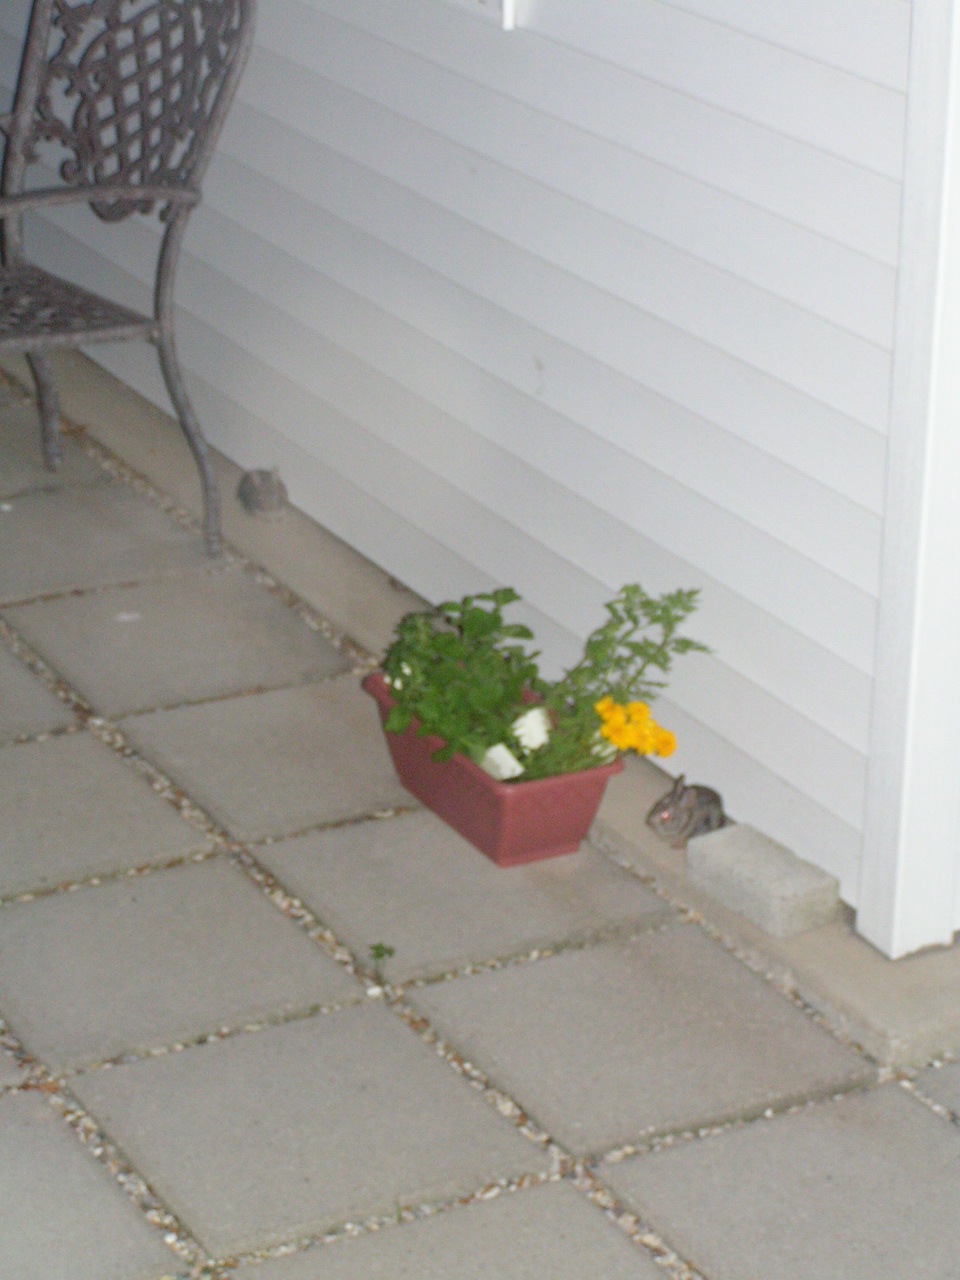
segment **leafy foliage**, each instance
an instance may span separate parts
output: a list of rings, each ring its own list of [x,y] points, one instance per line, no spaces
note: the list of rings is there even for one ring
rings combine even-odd
[[[664,685],[674,657],[692,651],[707,651],[705,646],[678,633],[678,629],[696,607],[698,591],[682,590],[651,598],[638,584],[629,584],[605,606],[608,620],[587,638],[582,659],[553,684],[540,678],[536,651],[528,652],[523,642],[534,639],[528,627],[505,622],[503,608],[521,599],[513,588],[504,588],[441,604],[434,610],[407,615],[400,623],[383,665],[395,702],[385,726],[389,732],[403,732],[416,718],[422,733],[435,733],[446,742],[434,758],[447,759],[457,750],[479,761],[492,746],[505,743],[523,764],[523,779],[570,772],[604,763],[612,752],[598,737],[601,721],[594,704],[606,696],[621,704],[654,697]],[[534,750],[525,748],[512,727],[533,700],[548,712],[552,727],[548,741]]]

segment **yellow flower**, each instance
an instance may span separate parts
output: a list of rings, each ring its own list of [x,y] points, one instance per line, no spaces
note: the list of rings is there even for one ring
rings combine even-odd
[[[596,703],[594,708],[601,720],[600,735],[620,751],[633,750],[640,754],[656,753],[661,756],[667,756],[675,750],[676,742],[673,734],[659,726],[652,718],[647,703],[636,701],[625,705],[616,703],[611,697],[605,697]]]

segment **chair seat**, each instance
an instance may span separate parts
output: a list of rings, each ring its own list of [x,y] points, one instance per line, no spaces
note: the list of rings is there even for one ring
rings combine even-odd
[[[157,328],[155,321],[33,266],[24,264],[0,270],[0,350],[21,352],[58,346],[69,347],[100,341],[154,336]]]

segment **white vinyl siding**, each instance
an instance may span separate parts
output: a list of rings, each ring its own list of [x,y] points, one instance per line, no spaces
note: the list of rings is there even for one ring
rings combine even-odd
[[[681,738],[673,765],[723,792],[728,809],[839,876],[848,902],[857,892],[876,622],[901,185],[909,6],[896,0],[674,0],[527,0],[510,34],[444,0],[260,0],[257,44],[190,231],[179,284],[181,355],[212,441],[246,466],[280,464],[295,502],[398,577],[433,599],[503,582],[517,586],[554,662],[570,656],[622,582],[703,587],[703,605],[690,628],[716,651],[679,665],[659,715]],[[50,264],[143,301],[154,231],[57,212],[32,231],[39,252]],[[150,355],[126,346],[91,354],[162,402]],[[5,15],[0,65],[5,70],[20,33]]]

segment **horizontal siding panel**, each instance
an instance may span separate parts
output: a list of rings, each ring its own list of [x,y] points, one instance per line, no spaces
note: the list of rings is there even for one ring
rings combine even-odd
[[[715,423],[662,396],[620,372],[491,303],[288,191],[278,203],[276,184],[221,155],[207,185],[207,206],[303,263],[461,355],[541,405],[551,408],[685,484],[737,509],[737,499],[763,505],[769,513],[774,478],[758,479],[757,491],[751,494],[741,450],[749,457],[758,452],[802,474],[797,478],[783,474],[789,488],[805,477],[877,515],[881,509],[885,471],[885,441],[880,435],[809,400],[789,411],[747,413]],[[716,401],[706,401],[702,410],[716,412]],[[753,469],[772,465],[756,459]],[[727,483],[725,496],[715,487]]]
[[[838,68],[902,92],[907,92],[911,5],[905,0],[668,0],[676,8],[693,13]]]
[[[238,343],[254,332],[262,358],[339,414],[401,448],[407,457],[478,497],[513,525],[522,511],[527,531],[536,523],[536,538],[561,552],[569,564],[589,565],[612,586],[636,575],[633,569],[653,544],[612,516],[565,488],[559,491],[551,480],[489,441],[481,441],[436,407],[265,304],[223,282],[217,288],[196,264],[183,277],[182,298],[200,314],[213,305],[213,322]],[[661,522],[653,531],[659,544],[698,573],[707,575],[809,637],[854,667],[870,669],[875,605],[869,596],[843,583],[810,560],[766,539],[692,493],[683,505],[659,502]],[[626,484],[621,503],[642,511],[643,493]],[[311,442],[294,434],[307,428],[291,423],[291,438],[306,448]],[[87,242],[96,249],[101,230],[91,225]],[[323,305],[319,290],[307,289],[319,312]],[[218,291],[229,296],[211,304]],[[583,518],[573,519],[570,511],[579,509]]]
[[[648,468],[649,456],[635,456],[637,426],[624,423],[622,446],[606,440],[488,374],[442,345],[320,276],[305,275],[306,256],[283,254],[231,223],[207,215],[198,223],[193,252],[225,275],[234,261],[247,261],[244,287],[275,303],[304,328],[325,337],[487,439],[649,535],[665,534],[676,517],[700,527],[714,516],[693,515],[705,496],[716,506],[765,531],[868,593],[877,590],[880,524],[876,517],[832,493],[702,422],[688,421],[679,439],[649,423],[646,434],[652,449],[673,456],[674,469],[682,475],[682,487]],[[736,537],[738,543],[751,539],[749,529]],[[809,520],[810,508],[818,509],[818,520]]]
[[[405,455],[491,506],[506,521],[514,523],[521,512],[525,529],[537,521],[538,539],[585,564],[611,558],[624,567],[609,570],[612,582],[630,575],[625,560],[631,535],[619,521],[606,521],[596,509],[585,509],[572,492],[558,493],[542,474],[502,455],[500,450],[465,433],[449,416],[395,384],[385,385],[369,366],[351,360],[340,347],[327,349],[317,338],[274,318],[272,340],[278,350],[271,358],[339,412],[401,448]],[[841,647],[841,655],[868,659],[872,652],[873,600],[807,559],[755,534],[725,513],[690,494],[684,510],[662,506],[656,541],[679,557],[806,631],[816,633],[827,648]],[[267,327],[256,309],[241,319],[236,298],[231,321],[239,333],[255,322],[262,334]],[[855,650],[853,637],[867,642],[863,652]],[[641,506],[644,494],[632,494],[634,505]],[[571,538],[577,541],[576,553],[570,546]]]
[[[380,0],[352,0],[348,16],[339,0],[309,0],[309,7],[350,24],[494,90],[594,134],[893,266],[897,260],[900,206],[900,179],[876,174],[805,144],[561,45],[520,33],[508,37],[484,23],[470,21],[440,1],[412,0],[402,5],[384,6]],[[295,60],[303,40],[280,51]],[[268,0],[268,4],[288,8],[295,0]],[[260,25],[271,22],[268,9]]]
[[[279,56],[274,63],[261,51],[260,70],[283,82],[290,73],[285,51],[293,48],[294,63],[505,166],[687,252],[887,348],[892,341],[895,274],[890,267],[650,161],[604,139],[465,80],[462,76],[294,4],[275,7],[275,18],[262,42]]]
[[[777,776],[788,779],[823,810],[857,830],[861,826],[865,793],[866,757],[796,713],[721,662],[704,660],[679,663],[670,680],[670,701],[762,764]]]
[[[576,5],[547,2],[536,9],[535,31],[686,94],[889,177],[901,176],[906,95],[745,34],[655,0],[577,0]]]
[[[363,152],[364,170],[380,166],[377,177],[392,183],[392,190],[380,194],[381,211],[396,225],[392,236],[420,239],[429,224],[444,224],[443,240],[432,252],[446,252],[455,239],[468,241],[467,256],[486,282],[500,281],[513,292],[520,288],[541,313],[557,310],[549,294],[566,294],[560,310],[579,317],[578,331],[585,331],[581,299],[586,285],[604,296],[596,300],[607,317],[624,304],[683,335],[697,339],[879,430],[886,428],[890,354],[769,295],[714,271],[611,220],[583,217],[581,208],[532,184],[499,185],[503,171],[453,147],[445,156],[434,145],[420,150],[421,139],[404,132],[403,161],[397,159],[397,142],[372,126],[362,138],[355,127],[349,147]],[[327,206],[370,179],[341,154],[337,165],[331,144],[346,145],[343,134],[365,109],[358,101],[355,113],[315,121],[318,130],[331,146],[322,148],[313,139],[282,129],[244,103],[235,111],[223,138],[225,152],[241,159],[254,144],[270,177],[282,183],[290,173],[303,174],[318,199],[324,186]],[[630,329],[645,321],[637,314]]]

